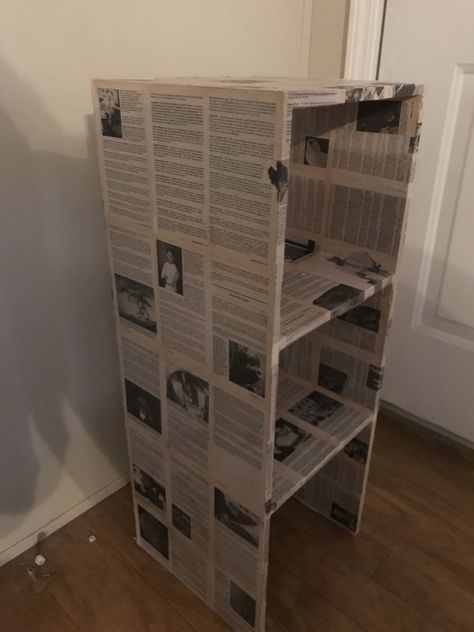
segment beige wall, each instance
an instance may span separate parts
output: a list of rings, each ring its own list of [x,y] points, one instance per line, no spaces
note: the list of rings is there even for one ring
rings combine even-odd
[[[350,0],[313,0],[311,31],[309,55],[309,63],[308,76],[318,78],[338,78],[343,76],[345,46],[347,27],[347,22]]]
[[[1,214],[0,355],[0,564],[32,543],[39,530],[50,532],[120,485],[127,470],[111,303],[94,138],[90,134],[91,99],[90,80],[95,77],[213,74],[242,75],[305,75],[308,61],[310,0],[133,0],[5,0],[0,3],[0,77],[3,106],[0,110]]]

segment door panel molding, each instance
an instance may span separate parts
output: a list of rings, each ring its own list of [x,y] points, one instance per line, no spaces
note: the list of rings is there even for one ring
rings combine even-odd
[[[461,243],[465,254],[466,244],[460,222],[468,221],[467,230],[472,233],[474,229],[470,215],[466,212],[465,187],[469,180],[469,174],[465,167],[465,162],[472,155],[473,147],[468,144],[474,142],[472,131],[474,100],[474,64],[457,64],[454,68],[441,144],[442,150],[439,156],[430,207],[429,218],[418,282],[417,294],[413,313],[412,328],[448,343],[462,346],[474,344],[474,328],[469,319],[474,319],[474,305],[470,304],[466,315],[465,306],[467,288],[473,283],[468,270],[454,270],[459,264],[457,244]],[[464,288],[464,292],[459,293],[458,287]]]
[[[472,180],[474,169],[474,143],[473,124],[474,102],[474,64],[460,66],[459,79],[462,84],[449,169],[447,174],[448,180],[457,180],[453,194],[453,201],[452,221],[441,283],[437,311],[438,318],[446,319],[468,327],[474,330],[474,291],[469,292],[468,288],[474,287],[474,272],[470,270],[472,246],[474,242],[474,220],[471,210],[471,206],[474,195]],[[459,167],[455,173],[456,163]]]

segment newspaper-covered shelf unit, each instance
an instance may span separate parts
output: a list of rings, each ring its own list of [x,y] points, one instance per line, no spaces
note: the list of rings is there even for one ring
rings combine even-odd
[[[391,316],[393,289],[419,135],[422,87],[415,85],[293,79],[191,79],[135,80],[95,80],[93,93],[121,367],[138,544],[192,590],[237,631],[264,630],[271,515],[292,495],[319,513],[356,534],[360,523],[384,364],[384,347]]]

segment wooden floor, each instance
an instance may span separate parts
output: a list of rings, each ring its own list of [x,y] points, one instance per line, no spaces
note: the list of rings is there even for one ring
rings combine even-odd
[[[474,631],[474,466],[470,462],[408,433],[399,426],[383,420],[378,427],[362,530],[355,538],[291,500],[272,519],[271,562],[269,580],[268,632],[425,631]],[[51,576],[34,583],[27,572],[35,552],[31,551],[0,569],[0,632],[215,632],[228,630],[226,625],[175,579],[135,545],[128,486],[45,540],[42,550]],[[88,542],[91,534],[96,536],[95,542]]]

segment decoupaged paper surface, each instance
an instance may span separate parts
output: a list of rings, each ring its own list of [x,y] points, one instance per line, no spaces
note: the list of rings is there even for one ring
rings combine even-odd
[[[95,81],[93,94],[120,356],[138,543],[223,617],[235,631],[264,630],[270,519],[273,512],[294,493],[305,503],[353,532],[358,530],[384,364],[383,350],[390,319],[393,279],[402,237],[413,158],[418,144],[419,86],[335,82],[329,85],[302,80],[249,79],[248,80]]]

